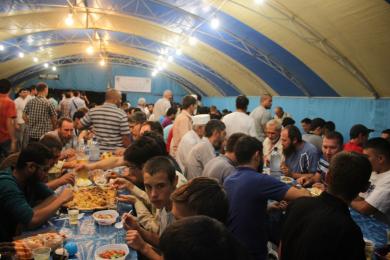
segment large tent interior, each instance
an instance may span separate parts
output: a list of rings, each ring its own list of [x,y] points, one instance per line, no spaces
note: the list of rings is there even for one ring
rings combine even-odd
[[[18,87],[30,85],[42,81],[42,76],[58,75],[58,79],[44,79],[51,89],[73,89],[89,91],[104,92],[107,87],[115,87],[115,76],[143,77],[152,79],[150,93],[136,92],[127,92],[127,99],[134,105],[139,97],[145,97],[148,103],[152,103],[160,97],[165,89],[173,90],[175,102],[179,102],[184,95],[194,93],[202,96],[202,103],[207,106],[215,105],[220,109],[234,110],[236,95],[246,95],[250,98],[249,111],[259,105],[259,96],[266,92],[274,96],[274,106],[280,105],[298,121],[305,117],[321,117],[335,121],[338,130],[347,137],[349,129],[354,123],[362,123],[377,131],[371,135],[379,135],[381,130],[388,128],[390,105],[388,98],[390,94],[390,1],[380,0],[225,0],[2,0],[0,4],[0,78],[8,78]]]

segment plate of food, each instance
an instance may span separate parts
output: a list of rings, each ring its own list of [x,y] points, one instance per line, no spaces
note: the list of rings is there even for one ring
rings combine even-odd
[[[319,196],[323,191],[320,189],[316,187],[311,187],[313,188],[308,188],[309,191],[312,196]]]
[[[73,200],[66,205],[68,208],[72,208],[84,211],[101,210],[115,207],[116,197],[116,189],[109,187],[104,187],[95,186],[91,187],[80,188],[74,191],[73,196],[74,194]]]
[[[117,260],[124,260],[129,253],[128,245],[124,244],[109,244],[99,247],[95,252],[95,259],[98,260],[116,259]]]
[[[92,181],[87,178],[76,178],[75,185],[79,187],[85,187],[90,186],[92,185]]]
[[[111,225],[115,223],[119,215],[117,211],[113,210],[104,210],[100,211],[94,212],[92,216],[96,222],[100,225]]]
[[[285,176],[281,176],[280,179],[281,181],[287,184],[292,184],[294,181],[294,179],[290,177]]]

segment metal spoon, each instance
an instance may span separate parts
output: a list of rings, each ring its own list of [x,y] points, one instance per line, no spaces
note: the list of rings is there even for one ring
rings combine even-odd
[[[124,219],[123,217],[122,220],[119,222],[115,223],[115,228],[120,229],[124,228],[123,227]],[[128,214],[132,214],[133,210],[132,208],[128,213]]]

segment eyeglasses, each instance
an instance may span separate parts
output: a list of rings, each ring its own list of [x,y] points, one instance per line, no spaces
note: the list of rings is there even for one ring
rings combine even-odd
[[[28,164],[31,164],[37,167],[40,171],[44,172],[48,172],[51,167],[48,165],[40,165],[34,162],[28,162]]]

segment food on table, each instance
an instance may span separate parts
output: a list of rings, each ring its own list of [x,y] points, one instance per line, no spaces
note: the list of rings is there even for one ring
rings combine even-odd
[[[84,187],[92,185],[92,183],[89,179],[83,178],[77,178],[75,183],[76,185],[76,186],[80,187]]]
[[[97,217],[95,218],[104,219],[110,219],[114,217],[113,215],[109,214],[104,214],[100,213],[102,214],[98,214],[94,215]]]
[[[74,196],[73,200],[66,205],[70,208],[75,208],[81,210],[87,210],[102,209],[115,206],[116,190],[112,188],[94,187],[89,187],[87,188],[82,188],[74,191]]]
[[[312,196],[319,196],[322,192],[322,190],[316,187],[313,187],[308,189]]]
[[[49,247],[53,250],[61,246],[64,239],[64,236],[54,232],[48,232],[50,233],[46,233],[40,234],[30,237],[23,239],[22,240],[28,249],[32,250],[37,248],[44,247]]]
[[[293,179],[290,177],[282,176],[281,179],[281,181],[287,184],[289,184],[293,182]]]
[[[104,259],[115,259],[123,257],[126,255],[126,252],[122,250],[107,250],[99,254],[99,258],[100,257]]]
[[[31,237],[24,239],[24,241],[27,247],[32,250],[33,249],[41,247],[45,246],[44,245],[44,241],[42,241],[39,237],[35,236],[33,237]]]
[[[112,153],[110,152],[104,152],[101,156],[102,161],[104,159],[106,159],[112,157]]]

